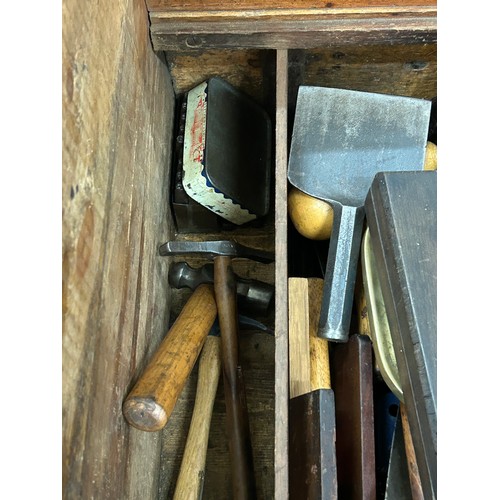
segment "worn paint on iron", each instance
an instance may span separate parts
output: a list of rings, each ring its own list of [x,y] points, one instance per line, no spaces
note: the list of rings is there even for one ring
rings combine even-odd
[[[207,82],[203,82],[188,93],[186,115],[186,120],[183,157],[183,186],[186,192],[191,198],[218,215],[235,224],[240,225],[255,219],[256,215],[251,213],[240,205],[226,196],[211,185],[207,177],[205,169],[206,129],[207,107]]]

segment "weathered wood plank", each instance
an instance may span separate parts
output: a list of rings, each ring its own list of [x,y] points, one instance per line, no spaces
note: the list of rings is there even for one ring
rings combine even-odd
[[[121,407],[128,390],[163,335],[168,321],[168,288],[166,282],[166,263],[157,257],[157,244],[169,234],[171,225],[166,205],[168,184],[167,169],[170,159],[173,93],[166,66],[153,51],[149,39],[148,15],[145,5],[140,0],[124,0],[104,15],[99,1],[93,0],[84,3],[68,0],[63,3],[63,50],[62,269],[63,369],[62,498],[157,498],[160,434],[148,434],[132,430],[122,417]]]
[[[270,82],[274,85],[271,75],[266,74],[273,71],[270,62],[270,57],[274,58],[272,51],[253,50],[229,50],[186,51],[182,52],[167,52],[166,56],[170,73],[172,78],[176,94],[181,94],[187,92],[203,81],[215,75],[223,79],[238,89],[254,98],[258,103],[267,104],[272,98],[275,92],[270,89]]]
[[[276,253],[275,296],[276,307],[275,316],[275,335],[276,339],[275,354],[275,427],[274,450],[275,480],[274,499],[287,499],[289,494],[288,481],[288,381],[289,377],[288,356],[288,272],[287,249],[287,197],[288,131],[287,119],[288,107],[288,52],[284,50],[278,50],[276,68],[276,132],[275,139],[276,143],[275,178],[275,249]]]
[[[151,21],[151,36],[155,50],[176,50],[226,48],[290,49],[360,45],[435,43],[437,30],[437,5],[435,0],[426,0],[416,3],[412,1],[391,2],[387,0],[342,0],[338,2],[310,1],[290,2],[266,2],[262,0],[251,0],[235,2],[223,2],[212,0],[202,2],[184,1],[149,0],[147,3]]]
[[[304,51],[299,58],[303,60],[302,77],[296,84],[341,88],[422,98],[431,99],[437,95],[437,44],[423,44],[421,45],[385,45],[374,47],[346,47],[338,49],[319,49]],[[297,55],[295,50],[291,56],[295,59]]]
[[[325,19],[261,19],[257,18],[193,20],[158,18],[152,17],[151,36],[155,50],[179,50],[196,49],[231,48],[289,49],[365,45],[436,43],[437,36],[437,23],[436,14],[434,10],[429,15],[393,16],[349,16],[348,18],[331,16]]]
[[[293,12],[304,10],[312,12],[322,10],[330,12],[345,9],[361,9],[381,7],[396,8],[394,0],[337,0],[333,2],[322,0],[239,0],[235,1],[207,0],[147,0],[147,4],[150,11],[170,10],[174,12],[180,11],[185,15],[195,12],[225,12],[237,15],[247,11],[257,11],[264,12],[289,10]],[[436,0],[421,0],[417,2],[413,0],[398,0],[397,5],[406,9],[417,6],[436,6]]]

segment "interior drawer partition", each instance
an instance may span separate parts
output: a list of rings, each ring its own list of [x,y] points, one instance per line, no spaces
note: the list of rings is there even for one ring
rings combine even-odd
[[[275,477],[275,499],[288,499],[288,273],[287,250],[287,170],[288,152],[287,148],[288,92],[288,51],[280,48],[276,53],[276,153],[275,216],[275,250],[276,254],[275,281],[275,302],[276,306],[275,319],[275,455],[274,459]]]

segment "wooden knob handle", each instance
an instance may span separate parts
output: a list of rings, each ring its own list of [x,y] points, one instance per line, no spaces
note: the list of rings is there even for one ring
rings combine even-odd
[[[312,240],[329,240],[332,230],[334,213],[331,205],[324,201],[306,194],[295,187],[291,187],[288,194],[288,198],[287,202],[289,215],[294,226],[301,235]],[[424,163],[424,170],[437,170],[437,146],[431,142],[427,142]]]
[[[437,148],[436,144],[432,143],[433,142],[428,141],[426,147],[425,157],[424,170],[431,170],[429,171],[437,170]]]
[[[221,360],[220,337],[208,336],[200,356],[196,397],[190,427],[174,495],[174,500],[198,500],[202,495],[208,441],[212,411],[221,370]]]
[[[326,240],[330,238],[333,222],[333,209],[330,204],[326,202],[313,197],[305,193],[294,187],[289,190],[287,203],[289,214],[294,226],[300,234],[309,239],[316,240]]]
[[[190,374],[217,314],[217,309],[213,290],[210,285],[200,285],[191,296],[145,370],[125,401],[123,407],[123,413],[128,422],[133,426],[143,431],[158,431],[164,427]]]

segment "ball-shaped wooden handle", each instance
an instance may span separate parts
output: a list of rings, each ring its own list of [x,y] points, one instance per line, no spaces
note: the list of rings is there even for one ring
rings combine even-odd
[[[424,170],[429,171],[437,170],[437,148],[436,144],[432,143],[433,142],[428,141],[426,147]]]
[[[330,238],[331,231],[333,223],[333,208],[326,202],[313,197],[305,193],[294,187],[289,190],[288,199],[288,212],[295,227],[300,234],[309,239],[316,240],[326,240]]]

